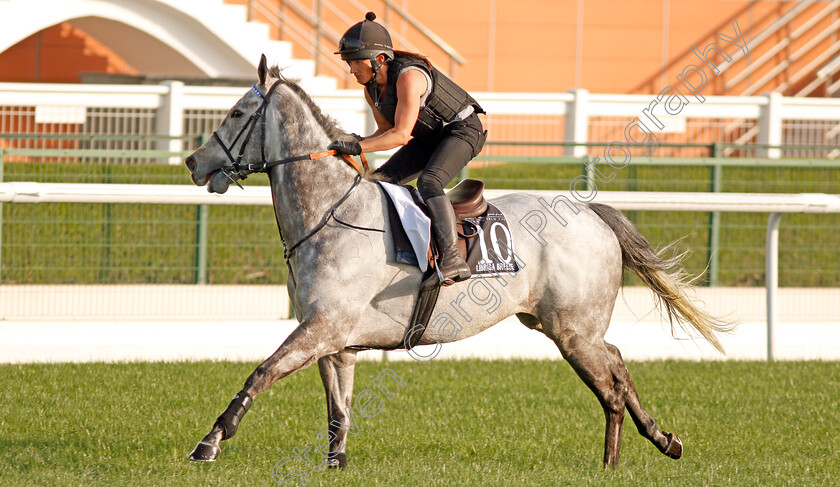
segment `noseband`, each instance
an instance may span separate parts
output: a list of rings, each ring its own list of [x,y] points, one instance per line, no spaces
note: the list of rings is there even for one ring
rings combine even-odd
[[[231,182],[242,188],[238,181],[231,175],[235,174],[242,180],[247,178],[247,174],[242,174],[242,169],[252,172],[266,172],[272,167],[303,160],[312,160],[339,154],[333,150],[326,151],[272,161],[265,161],[265,135],[266,113],[271,97],[282,80],[278,80],[272,84],[266,94],[261,93],[257,85],[253,85],[252,90],[259,95],[263,101],[259,107],[248,119],[230,145],[226,145],[215,130],[212,135],[223,150],[228,159],[228,163],[223,165],[220,169]],[[260,163],[241,165],[241,159],[257,125],[260,125]],[[345,161],[361,174],[369,169],[366,158],[363,153],[360,157],[364,170],[347,154],[341,154]],[[240,146],[239,152],[235,158],[230,151],[244,133],[245,137]]]
[[[223,165],[221,169],[225,176],[242,189],[242,187],[236,179],[232,177],[232,173],[238,175],[240,179],[246,179],[246,175],[241,174],[242,167],[240,163],[246,148],[253,134],[255,128],[259,124],[261,133],[260,138],[260,150],[262,163],[265,163],[264,149],[265,143],[265,113],[272,95],[281,81],[279,80],[273,84],[265,95],[261,93],[255,83],[252,88],[260,97],[263,101],[259,107],[249,118],[234,139],[230,146],[226,145],[218,134],[218,130],[213,132],[213,137],[223,150],[228,159],[228,164]],[[240,147],[239,152],[236,158],[232,155],[231,150],[236,144],[242,135],[246,133],[247,129],[247,133]]]

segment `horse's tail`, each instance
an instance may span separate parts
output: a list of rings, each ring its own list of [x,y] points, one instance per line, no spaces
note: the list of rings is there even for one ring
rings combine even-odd
[[[732,333],[736,325],[711,315],[695,306],[686,294],[686,290],[691,288],[690,281],[681,266],[685,253],[666,258],[660,256],[668,247],[658,252],[654,251],[647,240],[621,212],[609,206],[590,202],[589,207],[611,228],[617,237],[621,248],[623,266],[633,270],[646,285],[653,290],[660,306],[667,314],[673,333],[675,323],[688,333],[687,322],[721,353],[725,353],[716,333]]]

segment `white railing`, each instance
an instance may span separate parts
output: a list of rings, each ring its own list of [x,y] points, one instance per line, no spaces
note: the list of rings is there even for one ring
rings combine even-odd
[[[613,192],[601,191],[594,195],[594,200],[622,210],[725,212],[750,212],[769,213],[766,244],[767,348],[767,359],[772,360],[774,356],[774,342],[773,337],[778,315],[777,297],[778,289],[778,229],[783,213],[840,213],[840,195],[814,194],[697,193],[627,192]],[[248,187],[243,191],[232,191],[226,195],[214,195],[199,187],[176,185],[126,185],[40,183],[19,182],[15,183],[0,183],[0,203],[113,203],[247,205],[272,205],[269,186]],[[545,198],[548,204],[560,194],[572,200],[576,195],[567,192],[545,191],[525,191]],[[505,190],[487,190],[486,195],[492,199],[512,192]]]
[[[590,143],[592,121],[612,118],[611,133],[623,134],[625,125],[636,117],[664,141],[667,135],[684,133],[683,142],[692,142],[691,130],[711,125],[710,120],[718,120],[729,132],[735,125],[743,128],[741,139],[726,140],[722,131],[712,140],[743,143],[751,141],[774,146],[799,143],[840,146],[840,99],[783,97],[777,93],[747,97],[708,96],[702,103],[692,96],[676,115],[668,115],[655,95],[630,95],[594,94],[582,89],[563,93],[473,93],[491,117],[522,116],[553,116],[561,126],[564,142]],[[99,85],[0,83],[0,110],[8,121],[0,120],[0,133],[21,131],[19,127],[32,126],[32,122],[77,127],[67,133],[85,133],[84,124],[95,116],[92,109],[123,108],[128,117],[134,110],[153,110],[157,135],[176,136],[201,134],[185,134],[185,114],[189,111],[216,111],[211,117],[215,124],[248,88],[189,86],[177,81],[168,81],[158,85]],[[363,134],[374,132],[373,122],[360,90],[330,90],[316,85],[304,86],[323,110],[338,120],[347,131]],[[819,122],[821,127],[797,137],[798,122],[805,120]],[[781,156],[780,149],[769,148],[757,155],[776,158]],[[180,151],[182,142],[174,139],[161,149]],[[580,146],[568,150],[571,155],[582,156],[588,148]],[[16,116],[35,118],[27,121],[11,119]],[[524,133],[521,140],[537,140]],[[836,151],[827,157],[837,158],[840,154]],[[631,144],[621,136],[619,142]],[[663,125],[662,129],[655,128],[657,122]],[[638,141],[641,133],[633,133]]]

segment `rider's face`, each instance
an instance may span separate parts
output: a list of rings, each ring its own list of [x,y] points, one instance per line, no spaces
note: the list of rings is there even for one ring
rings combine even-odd
[[[349,60],[347,61],[351,74],[355,77],[358,83],[363,85],[369,82],[373,76],[373,71],[371,61],[367,59],[363,59],[359,60]]]

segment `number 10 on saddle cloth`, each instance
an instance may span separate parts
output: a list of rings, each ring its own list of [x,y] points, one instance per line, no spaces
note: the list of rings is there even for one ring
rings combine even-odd
[[[514,276],[523,266],[517,260],[515,249],[510,230],[506,219],[502,212],[492,204],[488,204],[488,210],[480,216],[461,218],[459,225],[459,233],[467,237],[458,243],[465,243],[466,251],[466,261],[470,268],[473,277],[494,277],[503,275]]]

